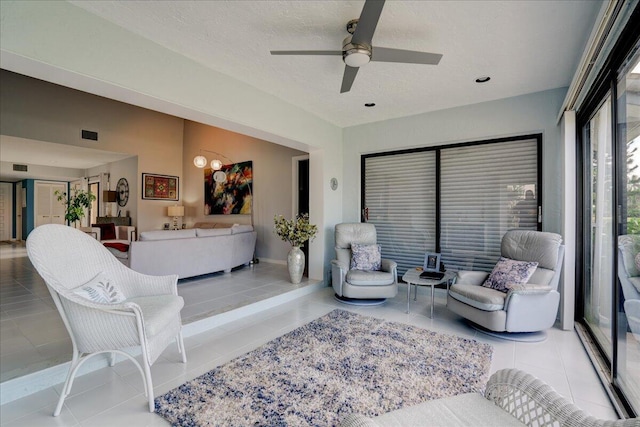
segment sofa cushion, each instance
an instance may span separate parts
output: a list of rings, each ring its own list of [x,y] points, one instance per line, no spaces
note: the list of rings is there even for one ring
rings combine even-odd
[[[346,275],[346,281],[350,284],[356,286],[366,286],[389,285],[395,282],[395,278],[392,272],[379,271],[349,270]]]
[[[234,224],[231,228],[231,234],[237,234],[242,233],[249,232],[253,231],[253,226],[249,225]]]
[[[100,272],[93,278],[84,284],[79,286],[73,290],[74,293],[90,301],[105,304],[117,304],[127,299],[120,289],[106,273]]]
[[[481,286],[460,284],[455,284],[450,286],[449,294],[451,297],[461,302],[481,310],[491,311],[503,310],[506,297],[506,293],[493,289]]]
[[[105,224],[92,224],[92,227],[96,227],[100,229],[100,239],[103,240],[110,240],[117,239],[115,227],[115,223],[107,223]]]
[[[481,286],[498,290],[504,292],[508,291],[508,285],[515,284],[524,284],[528,282],[538,266],[538,262],[519,261],[503,257],[501,257],[489,276]]]
[[[211,228],[207,229],[196,229],[196,236],[199,237],[210,237],[215,236],[228,235],[232,234],[231,229],[229,228]]]
[[[196,237],[196,229],[185,229],[183,230],[175,230],[149,231],[140,233],[139,241],[143,241],[165,240],[176,239],[189,238]]]
[[[355,270],[370,270],[375,271],[380,270],[381,262],[381,249],[380,245],[374,244],[362,244],[352,243],[351,248],[351,256],[350,269]]]

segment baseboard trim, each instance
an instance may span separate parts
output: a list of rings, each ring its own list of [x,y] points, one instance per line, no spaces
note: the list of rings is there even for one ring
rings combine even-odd
[[[242,318],[278,306],[327,287],[321,280],[307,286],[242,307],[223,313],[187,324],[183,326],[183,336],[187,337],[195,335]],[[42,370],[0,383],[0,406],[5,404],[61,383],[65,381],[70,365],[70,361],[62,364],[50,367]],[[83,375],[108,366],[107,355],[102,356],[96,356],[87,361],[80,370],[76,378]],[[140,349],[136,348],[126,349],[129,354],[136,356],[140,354]]]

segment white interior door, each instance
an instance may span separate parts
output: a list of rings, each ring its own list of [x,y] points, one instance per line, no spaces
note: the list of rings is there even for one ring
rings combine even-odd
[[[57,224],[65,224],[65,206],[63,202],[57,200],[56,191],[66,192],[67,184],[59,182],[35,182],[35,226],[52,223]]]
[[[12,193],[12,184],[8,183],[0,183],[0,241],[12,240],[12,226],[13,222],[12,213],[13,198]]]

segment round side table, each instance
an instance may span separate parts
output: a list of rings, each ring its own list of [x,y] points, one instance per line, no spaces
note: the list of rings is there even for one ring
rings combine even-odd
[[[403,275],[402,280],[407,283],[407,313],[410,313],[410,297],[411,285],[414,285],[415,289],[415,296],[414,300],[417,299],[417,286],[431,286],[431,295],[430,318],[433,318],[434,294],[434,287],[441,284],[449,284],[456,276],[456,272],[450,270],[445,272],[444,276],[440,279],[432,279],[420,278],[421,271],[416,270],[415,268],[411,268]]]

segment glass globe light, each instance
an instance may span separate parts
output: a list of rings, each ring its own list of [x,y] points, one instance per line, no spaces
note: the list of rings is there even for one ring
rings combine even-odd
[[[211,161],[211,168],[216,171],[221,169],[222,167],[222,163],[220,160],[216,159],[215,159]]]
[[[204,156],[200,155],[199,155],[195,157],[194,158],[193,162],[196,167],[200,168],[204,168],[207,164],[207,160]]]

